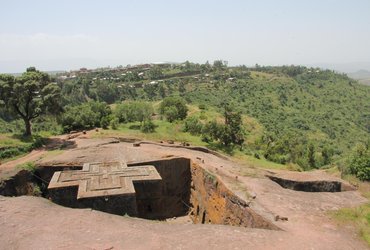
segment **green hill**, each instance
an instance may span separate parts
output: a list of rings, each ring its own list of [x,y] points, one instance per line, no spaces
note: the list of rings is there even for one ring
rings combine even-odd
[[[223,114],[223,104],[228,103],[234,111],[242,111],[246,136],[246,142],[242,151],[247,154],[279,163],[295,163],[304,168],[318,167],[339,161],[347,156],[358,142],[368,144],[370,140],[370,87],[362,85],[345,75],[326,70],[296,66],[266,67],[257,66],[250,69],[244,66],[228,67],[223,61],[217,61],[212,65],[187,63],[179,64],[140,65],[136,66],[71,72],[60,75],[57,80],[64,97],[64,106],[77,105],[92,100],[102,101],[112,104],[130,100],[160,101],[166,96],[181,95],[190,105],[202,107],[203,113],[208,109]],[[0,110],[4,119],[10,121],[9,117]],[[203,123],[210,119],[204,119]]]

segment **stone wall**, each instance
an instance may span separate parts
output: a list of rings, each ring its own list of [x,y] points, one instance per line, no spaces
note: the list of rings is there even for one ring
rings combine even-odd
[[[162,181],[154,183],[134,183],[139,217],[150,219],[164,219],[186,215],[189,210],[191,173],[190,170],[190,159],[184,158],[172,158],[168,159],[164,159],[136,164],[128,164],[128,166],[153,165],[156,169],[162,178]]]
[[[250,208],[248,203],[238,197],[229,190],[222,182],[219,178],[205,170],[198,165],[193,163],[191,167],[192,176],[191,191],[191,198],[192,210],[190,215],[194,223],[205,223],[220,224],[238,226],[269,229],[279,230],[279,228],[272,223],[256,213]]]

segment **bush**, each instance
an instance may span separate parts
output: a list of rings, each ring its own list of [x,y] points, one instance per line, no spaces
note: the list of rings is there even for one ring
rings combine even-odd
[[[36,163],[31,162],[27,162],[23,164],[21,164],[16,166],[16,168],[26,170],[30,172],[35,172],[37,168],[35,164]]]
[[[145,120],[150,120],[153,113],[153,108],[151,104],[150,103],[135,101],[131,101],[133,102],[128,102],[117,105],[117,106],[114,111],[114,115],[117,119],[118,117],[119,122],[125,123],[138,121],[142,122]]]
[[[36,148],[43,147],[41,146],[45,145],[46,141],[45,143],[45,138],[42,137],[38,135],[34,135],[32,139],[33,141],[31,145],[31,150]]]
[[[175,120],[182,120],[186,118],[188,110],[186,103],[184,99],[180,97],[167,97],[161,102],[160,107],[160,113],[165,116],[168,121],[172,122]]]
[[[110,122],[110,125],[111,129],[116,130],[118,128],[119,122],[118,118],[114,117]]]
[[[105,116],[101,118],[100,124],[101,128],[106,129],[107,129],[110,123],[110,117],[106,116]]]
[[[349,172],[357,177],[361,180],[365,181],[366,180],[370,180],[370,152],[369,148],[366,148],[366,146],[362,144],[358,144],[360,145],[357,145],[352,154],[349,161]]]
[[[206,109],[206,105],[204,104],[199,104],[199,106],[198,106],[200,110],[205,110]]]
[[[109,125],[109,116],[111,113],[110,107],[106,103],[98,102],[89,102],[76,106],[68,106],[65,111],[61,118],[60,122],[63,128],[64,132],[68,132],[74,130],[92,129],[92,128],[101,126],[105,128]]]
[[[141,131],[144,133],[151,133],[155,131],[155,127],[154,123],[150,120],[145,120],[142,125],[141,127]]]
[[[218,141],[227,147],[231,145],[238,145],[242,146],[244,142],[244,131],[242,121],[241,112],[232,112],[230,108],[225,108],[225,124],[220,124],[215,121],[210,122],[203,127],[202,131],[203,139],[212,139]]]
[[[186,118],[184,125],[184,132],[188,132],[193,135],[200,135],[202,131],[203,126],[202,124],[197,117],[193,116]]]
[[[86,104],[82,104],[82,105],[71,107],[67,107],[65,112],[62,116],[61,120],[61,124],[65,133],[73,130],[77,130],[90,129],[95,127],[96,123],[100,124],[100,119],[99,119],[97,114],[92,111],[90,107]]]
[[[14,147],[6,149],[5,149],[1,151],[0,152],[0,159],[4,159],[14,157],[21,154],[26,152],[23,147],[17,148],[19,147]]]
[[[177,108],[173,106],[169,107],[166,107],[164,113],[164,115],[169,122],[171,123],[177,119],[179,115],[178,112]]]
[[[27,153],[33,150],[34,149],[42,147],[44,144],[45,146],[45,139],[38,135],[33,135],[35,136],[29,137],[30,143],[22,146],[13,147],[7,148],[0,150],[0,159],[4,159],[8,158],[15,157],[22,154]]]

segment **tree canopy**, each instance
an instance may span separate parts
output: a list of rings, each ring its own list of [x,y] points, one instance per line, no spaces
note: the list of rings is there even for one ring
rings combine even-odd
[[[163,115],[171,122],[178,119],[178,120],[182,120],[186,118],[188,110],[185,100],[183,98],[175,96],[176,97],[168,97],[164,98],[160,105],[160,113]]]
[[[60,88],[54,83],[52,83],[48,74],[39,71],[32,67],[31,67],[19,77],[14,77],[10,75],[0,75],[0,99],[6,108],[21,118],[22,118],[25,124],[25,135],[31,135],[31,123],[32,119],[36,118],[45,113],[55,113],[60,110]]]

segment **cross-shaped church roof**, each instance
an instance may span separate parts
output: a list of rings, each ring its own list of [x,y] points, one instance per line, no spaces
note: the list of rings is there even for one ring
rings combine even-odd
[[[154,166],[147,165],[147,166],[128,167],[125,163],[119,162],[109,162],[107,163],[88,163],[84,164],[82,170],[68,170],[55,172],[49,184],[48,189],[54,189],[78,186],[78,190],[77,199],[96,197],[122,195],[135,195],[134,182],[143,182],[158,181],[162,180],[161,177]]]

